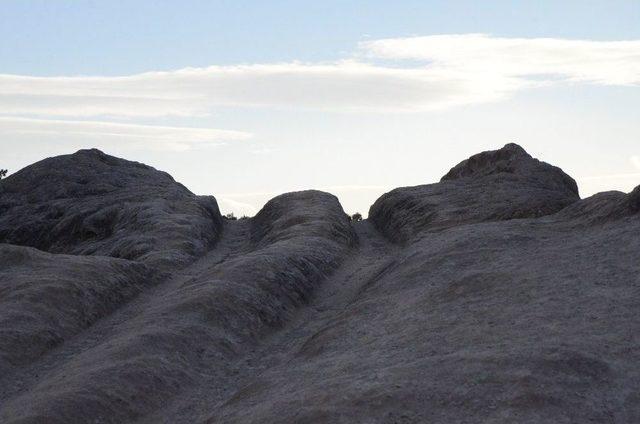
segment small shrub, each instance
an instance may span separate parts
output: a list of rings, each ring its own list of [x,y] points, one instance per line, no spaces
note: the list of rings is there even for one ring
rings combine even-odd
[[[222,218],[229,220],[237,220],[237,219],[233,213],[234,212],[232,212],[227,214]]]
[[[354,222],[358,222],[362,220],[362,215],[360,213],[356,212],[351,216],[351,220]]]
[[[0,179],[4,178],[5,177],[6,177],[8,170],[4,169],[0,169]]]

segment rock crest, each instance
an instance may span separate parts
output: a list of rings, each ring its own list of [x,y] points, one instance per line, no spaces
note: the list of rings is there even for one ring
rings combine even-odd
[[[439,183],[394,189],[374,202],[367,220],[351,222],[334,195],[313,190],[283,194],[269,201],[253,219],[222,220],[213,196],[195,196],[165,173],[145,165],[112,157],[94,149],[42,160],[0,181],[0,423],[156,423],[405,422],[409,423],[500,422],[640,422],[640,375],[637,336],[640,325],[640,186],[630,193],[606,192],[581,200],[574,180],[558,168],[537,160],[516,144],[472,156],[451,169]]]

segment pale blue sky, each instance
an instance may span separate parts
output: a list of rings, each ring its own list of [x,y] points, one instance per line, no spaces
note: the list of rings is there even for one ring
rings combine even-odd
[[[14,170],[42,157],[94,146],[113,154],[145,162],[169,172],[195,192],[217,195],[224,210],[252,213],[272,195],[284,190],[319,188],[336,193],[347,210],[365,212],[378,195],[395,186],[433,182],[458,161],[475,152],[517,141],[533,154],[564,168],[578,180],[583,196],[605,189],[627,190],[640,183],[640,2],[632,1],[116,1],[0,1],[0,166]],[[198,68],[165,74],[137,74]]]
[[[363,0],[287,1],[143,0],[100,0],[2,0],[0,18],[0,68],[3,73],[42,75],[92,74],[113,75],[217,64],[256,63],[293,60],[316,61],[336,59],[351,51],[356,42],[367,38],[384,38],[453,33],[488,33],[498,36],[576,38],[599,40],[640,39],[640,1],[634,0],[450,1],[395,1]]]

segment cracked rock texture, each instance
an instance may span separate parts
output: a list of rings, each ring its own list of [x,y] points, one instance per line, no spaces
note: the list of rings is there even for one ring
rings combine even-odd
[[[640,423],[640,187],[630,193],[606,192],[581,200],[574,180],[559,168],[534,159],[519,146],[510,143],[500,150],[478,153],[454,167],[439,183],[395,189],[374,202],[367,220],[350,223],[335,196],[317,191],[290,192],[272,199],[254,218],[235,221],[222,220],[213,197],[195,196],[165,173],[92,150],[40,161],[0,182],[0,422],[5,423],[355,423]]]

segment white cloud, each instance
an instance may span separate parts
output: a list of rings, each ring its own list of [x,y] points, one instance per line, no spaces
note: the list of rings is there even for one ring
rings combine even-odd
[[[245,132],[206,128],[176,127],[130,124],[96,121],[77,121],[36,119],[5,117],[0,117],[0,137],[7,139],[14,139],[24,137],[28,139],[50,137],[58,142],[68,142],[72,143],[77,140],[83,143],[118,144],[123,144],[128,147],[149,149],[182,151],[197,147],[209,147],[221,144],[225,142],[244,140],[250,138],[251,134]]]
[[[127,116],[195,115],[209,114],[217,106],[286,107],[349,111],[383,111],[388,110],[407,111],[436,109],[456,104],[490,100],[496,97],[496,93],[456,77],[433,72],[425,68],[394,68],[350,61],[328,64],[307,64],[297,63],[190,68],[169,72],[155,72],[122,77],[33,77],[9,75],[0,75],[0,108],[4,114],[36,114],[82,116],[108,115]]]
[[[170,115],[185,116],[209,115],[215,108],[223,106],[300,108],[343,111],[407,112],[436,110],[455,106],[501,100],[520,90],[553,83],[583,83],[634,86],[640,85],[640,41],[600,41],[541,38],[502,38],[479,34],[464,34],[386,39],[362,42],[351,60],[328,63],[305,63],[255,64],[184,69],[167,72],[153,72],[117,77],[38,77],[0,74],[0,109],[4,115],[91,116],[112,116],[137,117]]]
[[[463,34],[461,35],[444,35],[374,40],[360,43],[360,48],[368,55],[375,58],[420,60],[429,62],[430,69],[471,78],[475,75],[492,74],[497,77],[506,78],[516,78],[522,82],[533,82],[541,80],[556,81],[560,79],[575,82],[584,82],[608,85],[640,85],[640,40],[626,41],[606,41],[574,40],[547,38],[506,38],[494,37],[484,34]],[[532,75],[538,78],[529,79]]]
[[[638,169],[640,170],[640,156],[639,156],[633,155],[635,156],[631,156],[630,159],[631,163]]]

